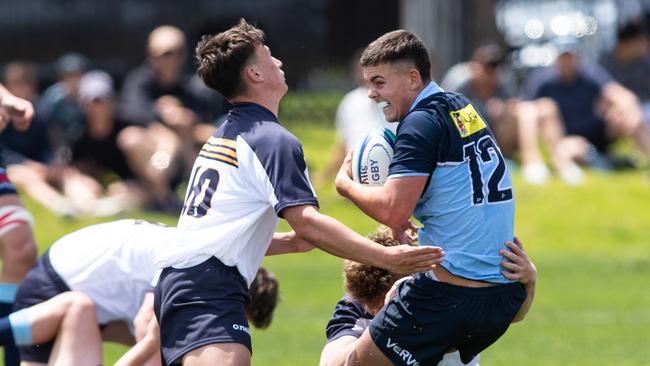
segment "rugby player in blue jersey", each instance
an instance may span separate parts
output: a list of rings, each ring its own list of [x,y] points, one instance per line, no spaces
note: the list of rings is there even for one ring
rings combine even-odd
[[[281,61],[273,57],[269,48],[265,45],[263,32],[242,20],[239,24],[217,35],[203,37],[197,48],[198,74],[207,86],[220,92],[233,106],[226,120],[204,145],[194,163],[183,208],[180,214],[177,239],[158,253],[157,264],[162,270],[155,292],[155,312],[159,322],[162,356],[165,364],[203,365],[210,364],[231,365],[249,365],[251,358],[251,340],[245,313],[249,286],[269,246],[279,219],[284,218],[295,231],[296,237],[335,255],[374,265],[400,273],[427,270],[440,261],[443,253],[438,247],[383,247],[359,235],[333,218],[319,213],[317,199],[310,183],[300,142],[277,121],[279,104],[287,90]]]
[[[399,286],[397,293],[375,317],[350,354],[350,363],[357,365],[435,365],[449,350],[458,349],[463,362],[467,363],[496,340],[505,332],[526,299],[526,290],[522,284],[502,275],[502,263],[507,261],[498,251],[506,248],[505,242],[513,240],[514,200],[510,177],[503,157],[486,123],[465,97],[459,94],[445,92],[431,80],[428,51],[422,41],[410,32],[399,30],[385,34],[370,44],[363,53],[360,62],[369,91],[368,96],[380,105],[388,122],[398,122],[396,144],[387,182],[381,187],[362,186],[351,179],[351,153],[347,156],[335,180],[338,193],[348,198],[369,216],[394,229],[397,238],[403,238],[406,230],[411,228],[410,216],[415,216],[423,225],[418,234],[420,246],[441,246],[446,254],[441,265],[416,275]]]

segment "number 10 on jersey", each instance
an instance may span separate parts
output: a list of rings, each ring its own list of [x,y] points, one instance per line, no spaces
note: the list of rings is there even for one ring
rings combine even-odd
[[[201,167],[197,167],[194,171],[192,175],[185,199],[181,215],[186,214],[195,217],[201,217],[206,215],[211,204],[211,200],[217,188],[219,181],[219,174],[217,170],[208,168],[206,169],[200,174]]]

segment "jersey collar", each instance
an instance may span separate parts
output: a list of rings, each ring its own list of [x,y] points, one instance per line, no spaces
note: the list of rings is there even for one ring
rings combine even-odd
[[[408,112],[411,112],[417,105],[420,102],[426,98],[434,94],[445,91],[440,87],[435,83],[436,82],[430,81],[427,85],[419,94],[411,106]]]

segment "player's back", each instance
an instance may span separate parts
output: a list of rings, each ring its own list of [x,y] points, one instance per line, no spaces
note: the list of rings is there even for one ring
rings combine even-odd
[[[514,202],[511,179],[504,159],[489,128],[476,110],[465,97],[459,94],[440,92],[422,101],[407,118],[425,118],[436,126],[439,135],[435,160],[426,190],[418,202],[414,214],[425,226],[420,233],[420,242],[424,244],[439,245],[445,250],[446,254],[443,266],[456,275],[472,279],[500,283],[509,282],[500,273],[500,262],[502,258],[498,252],[498,248],[505,248],[504,241],[513,239],[514,213]]]
[[[132,320],[140,306],[146,292],[152,290],[151,282],[155,273],[154,259],[157,251],[174,239],[175,228],[139,220],[121,220],[103,224],[93,225],[66,235],[53,244],[49,252],[49,257],[54,269],[70,289],[86,293],[96,304],[98,319],[100,323],[118,319]]]

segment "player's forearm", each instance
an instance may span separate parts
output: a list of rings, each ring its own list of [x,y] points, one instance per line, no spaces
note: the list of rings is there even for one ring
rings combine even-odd
[[[337,181],[337,190],[342,196],[347,198],[351,201],[368,216],[389,227],[397,227],[405,223],[411,217],[411,212],[402,212],[391,195],[387,193],[384,187],[373,187],[363,186],[351,180]]]
[[[320,214],[313,206],[302,206],[285,209],[284,216],[300,238],[333,255],[344,258],[384,268],[385,264],[382,261],[384,247],[380,246],[356,233],[338,221],[328,216]]]
[[[529,311],[532,305],[534,299],[535,291],[535,287],[536,285],[534,281],[525,285],[526,293],[527,295],[525,300],[512,322],[514,323],[523,320]]]
[[[267,256],[283,254],[305,252],[309,250],[308,248],[304,248],[299,245],[295,232],[277,232],[273,234],[273,237],[265,255]]]

